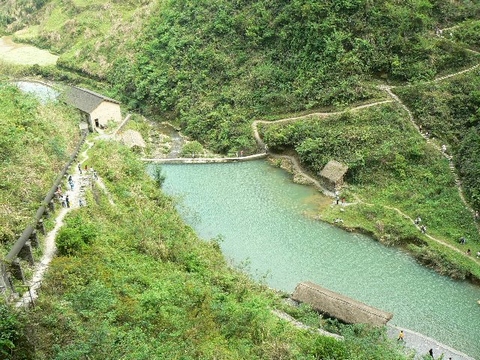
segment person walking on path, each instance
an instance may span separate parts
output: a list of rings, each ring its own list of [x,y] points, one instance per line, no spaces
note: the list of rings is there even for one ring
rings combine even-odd
[[[401,330],[398,336],[397,342],[398,341],[399,341],[403,342],[404,340],[404,334],[403,330]]]
[[[69,195],[67,194],[65,198],[65,200],[67,208],[71,208],[70,207]]]
[[[432,348],[429,350],[429,354],[432,358],[433,360],[434,356],[433,353],[433,349]]]

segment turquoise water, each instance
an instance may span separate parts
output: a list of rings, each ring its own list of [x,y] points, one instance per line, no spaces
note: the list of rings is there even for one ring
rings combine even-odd
[[[394,314],[391,324],[410,329],[423,334],[474,357],[480,357],[480,306],[476,303],[480,298],[480,288],[465,282],[453,281],[419,265],[407,254],[397,249],[387,248],[366,236],[349,233],[305,216],[306,212],[312,212],[312,198],[318,195],[314,189],[292,183],[289,175],[263,161],[241,163],[196,165],[161,165],[166,178],[163,190],[179,199],[179,210],[187,223],[191,225],[202,238],[209,239],[220,235],[223,239],[222,250],[235,266],[245,266],[254,278],[265,281],[271,287],[292,293],[298,282],[310,281]],[[354,212],[354,207],[345,210]]]

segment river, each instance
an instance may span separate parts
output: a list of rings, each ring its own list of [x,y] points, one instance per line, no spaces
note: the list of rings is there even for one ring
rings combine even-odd
[[[184,219],[204,240],[222,236],[221,249],[234,265],[243,268],[259,281],[263,281],[271,287],[291,293],[300,281],[310,281],[394,314],[390,324],[409,329],[425,335],[471,356],[480,358],[480,306],[476,303],[480,296],[480,288],[464,281],[457,281],[442,276],[416,263],[409,255],[398,249],[386,247],[366,236],[346,232],[305,215],[315,213],[315,202],[321,201],[319,193],[310,187],[294,184],[288,174],[264,161],[238,163],[198,165],[161,165],[166,178],[163,190],[178,199],[178,208]]]
[[[420,333],[476,358],[480,358],[480,306],[476,303],[480,296],[480,288],[464,281],[453,281],[419,265],[407,254],[398,249],[385,247],[368,237],[359,234],[349,233],[312,218],[316,214],[315,204],[326,200],[313,188],[292,183],[291,176],[282,170],[271,166],[265,161],[235,163],[191,165],[161,165],[166,178],[163,188],[166,192],[178,199],[178,209],[187,223],[191,225],[202,238],[207,239],[222,236],[221,249],[235,266],[241,267],[259,281],[263,281],[271,287],[291,293],[300,281],[310,281],[394,314],[390,324]],[[42,83],[16,82],[22,91],[36,94],[40,101],[53,100],[59,93]],[[344,211],[354,211],[354,207],[346,207]]]

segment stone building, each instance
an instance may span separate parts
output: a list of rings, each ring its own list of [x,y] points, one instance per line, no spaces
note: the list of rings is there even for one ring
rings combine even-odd
[[[122,118],[120,106],[120,102],[89,90],[77,87],[71,87],[65,92],[64,99],[66,103],[80,110],[84,118],[91,130],[98,128],[103,129],[107,127],[108,122],[112,121],[117,123],[121,122]]]

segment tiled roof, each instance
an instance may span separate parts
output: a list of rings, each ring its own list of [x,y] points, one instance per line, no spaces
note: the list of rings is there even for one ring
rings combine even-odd
[[[66,103],[75,107],[86,113],[90,113],[94,110],[104,101],[113,102],[111,103],[119,104],[119,102],[115,100],[94,92],[89,90],[77,87],[70,87],[65,94],[65,101]]]

